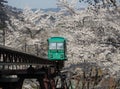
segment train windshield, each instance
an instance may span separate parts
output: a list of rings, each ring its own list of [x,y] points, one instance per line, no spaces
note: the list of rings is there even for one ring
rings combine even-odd
[[[49,49],[64,49],[64,43],[50,43],[49,45]]]
[[[49,49],[56,49],[56,43],[49,43]]]
[[[64,44],[62,43],[57,43],[57,49],[64,49]]]

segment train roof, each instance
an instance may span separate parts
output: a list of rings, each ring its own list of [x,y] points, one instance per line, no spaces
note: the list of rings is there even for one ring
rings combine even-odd
[[[66,39],[63,37],[51,37],[47,40],[50,42],[64,42]]]

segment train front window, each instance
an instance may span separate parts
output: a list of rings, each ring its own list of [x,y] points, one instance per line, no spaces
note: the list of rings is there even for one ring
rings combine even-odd
[[[57,43],[57,49],[64,49],[64,44],[62,43]]]
[[[56,49],[56,43],[49,43],[49,49]]]

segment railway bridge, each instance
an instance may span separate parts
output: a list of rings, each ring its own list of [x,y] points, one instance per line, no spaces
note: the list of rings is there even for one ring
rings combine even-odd
[[[29,78],[36,78],[38,80],[40,87],[40,89],[57,89],[56,86],[56,84],[53,78],[59,74],[58,72],[60,67],[63,67],[63,61],[55,62],[57,61],[51,61],[47,59],[43,58],[27,53],[13,49],[8,47],[2,46],[0,46],[0,87],[3,89],[22,89],[22,87],[24,79]],[[48,79],[49,81],[49,83],[45,83],[47,82]],[[62,87],[61,89],[63,89]]]

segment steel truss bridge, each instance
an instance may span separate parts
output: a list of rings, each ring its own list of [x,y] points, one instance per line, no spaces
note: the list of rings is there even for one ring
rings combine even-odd
[[[3,89],[22,89],[22,87],[24,79],[36,78],[38,81],[40,86],[39,89],[66,89],[64,85],[61,86],[61,88],[56,88],[56,84],[57,84],[53,78],[59,75],[59,70],[64,66],[64,62],[62,61],[57,61],[59,62],[54,61],[50,61],[50,60],[44,58],[38,57],[34,55],[20,51],[7,47],[3,46],[0,46],[0,87]],[[49,81],[49,82],[46,81],[50,80]]]

